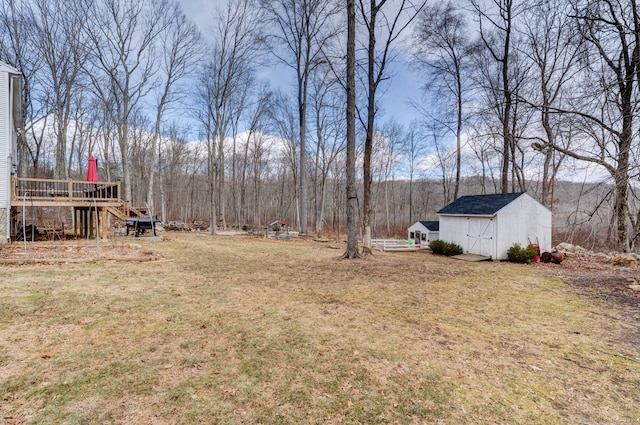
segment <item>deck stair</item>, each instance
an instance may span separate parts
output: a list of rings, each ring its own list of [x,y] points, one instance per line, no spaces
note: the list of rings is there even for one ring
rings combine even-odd
[[[131,217],[143,217],[146,215],[139,210],[133,207],[126,201],[122,201],[120,205],[116,206],[112,206],[106,207],[107,211],[114,216],[120,220],[125,221]]]
[[[144,217],[148,215],[148,214],[136,208],[129,205],[128,204],[129,212],[129,217]]]

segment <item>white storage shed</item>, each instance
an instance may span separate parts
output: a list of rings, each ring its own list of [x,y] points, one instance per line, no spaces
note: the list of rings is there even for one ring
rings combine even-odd
[[[518,243],[524,247],[530,243],[538,243],[542,252],[551,250],[552,212],[526,193],[510,193],[505,194],[478,195],[474,196],[463,196],[437,212],[440,223],[440,239],[449,242],[454,242],[461,246],[464,252],[488,257],[495,260],[505,260],[507,251],[513,244]]]
[[[430,242],[434,240],[439,239],[439,221],[418,221],[408,228],[408,240],[412,240],[415,245],[426,245]]]
[[[11,175],[16,173],[17,153],[17,131],[22,126],[18,124],[21,122],[21,77],[18,70],[0,61],[0,243],[8,242],[10,237],[11,184]]]

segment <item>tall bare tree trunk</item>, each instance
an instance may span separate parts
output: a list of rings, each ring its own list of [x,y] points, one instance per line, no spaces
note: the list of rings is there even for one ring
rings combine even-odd
[[[355,107],[356,103],[355,82],[355,7],[354,0],[347,0],[347,79],[346,83],[347,101],[346,115],[347,123],[347,155],[346,162],[347,180],[346,184],[347,206],[347,247],[343,257],[349,259],[360,258],[356,229],[357,199],[356,190],[355,167]]]
[[[386,0],[369,0],[368,16],[364,4],[364,0],[359,0],[360,10],[368,32],[367,61],[367,86],[368,90],[367,97],[368,101],[367,112],[365,145],[363,163],[363,229],[363,251],[364,255],[372,253],[371,246],[372,200],[371,186],[372,182],[371,171],[371,161],[375,120],[377,112],[376,105],[377,90],[381,82],[387,78],[386,68],[392,59],[390,55],[391,45],[418,15],[425,5],[427,1],[419,0],[415,1],[409,0],[403,0],[393,5],[393,15],[386,15],[382,10],[384,6],[391,4]],[[381,14],[381,21],[384,25],[385,36],[382,40],[380,52],[377,51],[376,31],[380,31],[377,21],[378,14]],[[405,15],[407,19],[400,19]]]
[[[368,95],[366,133],[363,162],[363,215],[362,219],[363,231],[363,254],[368,255],[372,255],[371,242],[372,193],[371,188],[372,184],[371,161],[373,146],[373,136],[375,120],[376,106],[376,91],[379,79],[376,78],[375,71],[376,53],[375,55],[376,43],[376,36],[375,32],[377,13],[385,2],[384,0],[378,5],[375,0],[370,0],[370,12],[368,24],[369,31],[367,67],[367,83]]]
[[[308,74],[309,70],[305,69],[306,75],[300,85],[299,102],[299,132],[300,136],[299,179],[299,225],[300,233],[304,235],[307,233],[307,218],[308,212],[306,174],[306,116],[307,102]]]

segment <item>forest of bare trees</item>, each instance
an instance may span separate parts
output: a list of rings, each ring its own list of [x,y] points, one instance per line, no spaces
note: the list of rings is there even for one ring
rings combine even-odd
[[[563,236],[586,235],[593,240],[605,239],[622,252],[640,247],[640,124],[636,118],[640,105],[640,13],[636,0],[468,0],[445,3],[428,0],[364,0],[341,2],[330,0],[229,0],[221,3],[202,28],[187,18],[179,2],[170,0],[6,0],[0,3],[0,60],[20,69],[23,79],[22,106],[26,131],[18,138],[20,176],[83,180],[89,155],[98,156],[101,181],[123,181],[123,197],[135,206],[149,206],[167,221],[209,221],[212,234],[222,227],[258,227],[275,220],[287,220],[300,233],[360,235],[367,250],[371,238],[399,235],[415,220],[435,219],[434,212],[463,194],[527,191],[554,212]],[[387,107],[400,68],[421,83],[421,88],[403,101],[412,112],[409,120]],[[348,50],[348,28],[352,28],[353,48]]]

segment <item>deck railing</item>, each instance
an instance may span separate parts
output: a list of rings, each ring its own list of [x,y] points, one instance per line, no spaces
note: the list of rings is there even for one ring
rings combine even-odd
[[[12,200],[16,201],[24,199],[43,201],[49,200],[54,201],[94,201],[98,202],[105,201],[114,201],[119,200],[120,190],[120,182],[92,182],[68,180],[60,180],[12,177]]]

